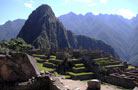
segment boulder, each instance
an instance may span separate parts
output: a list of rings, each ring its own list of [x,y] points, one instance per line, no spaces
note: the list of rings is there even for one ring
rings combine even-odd
[[[95,79],[92,80],[87,82],[88,87],[87,90],[101,90],[100,87],[101,89],[101,84],[99,80]]]
[[[138,87],[136,87],[132,90],[138,90]]]
[[[8,55],[0,55],[0,83],[7,82],[21,82],[26,81],[31,78],[34,77],[38,77],[36,76],[40,75],[39,70],[37,68],[35,60],[29,55],[20,53],[16,53],[14,54],[6,56]]]

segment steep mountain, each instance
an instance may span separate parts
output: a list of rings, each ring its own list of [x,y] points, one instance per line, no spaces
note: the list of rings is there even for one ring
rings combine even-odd
[[[131,45],[130,43],[131,46],[129,47],[131,47],[129,51],[130,51],[130,57],[129,62],[132,63],[134,63],[132,64],[138,66],[138,35],[137,37],[138,33],[138,14],[136,17],[132,19],[132,23],[134,27],[133,32],[134,32],[132,38],[131,43],[130,41]]]
[[[56,47],[61,48],[71,47],[70,46],[68,42],[67,33],[64,27],[60,21],[55,17],[55,15],[52,10],[48,5],[43,5],[39,7],[34,11],[32,13],[29,17],[29,18],[25,23],[25,24],[20,32],[18,36],[19,37],[23,38],[27,43],[33,44],[38,48],[58,48]]]
[[[7,21],[5,24],[1,25],[0,26],[0,40],[8,40],[12,38],[15,38],[24,24],[25,22],[25,20],[21,19],[16,19],[18,20],[11,21]]]
[[[113,49],[108,45],[104,43],[101,41],[94,40],[88,37],[84,36],[78,36],[74,35],[71,31],[67,31],[61,22],[55,16],[55,15],[52,10],[50,6],[46,5],[43,5],[39,7],[34,11],[32,13],[29,17],[27,21],[25,23],[23,27],[20,32],[19,31],[18,37],[23,38],[26,42],[31,44],[35,46],[37,48],[44,49],[51,48],[49,49],[58,48],[77,48],[81,47],[86,49],[90,49],[94,50],[95,49],[99,49],[108,53],[115,55],[115,53]]]
[[[78,42],[76,37],[72,32],[68,30],[67,33],[68,40],[70,44],[72,47],[73,48],[78,48]]]
[[[110,51],[110,54],[115,55],[114,53],[115,52],[111,52],[115,50],[110,46],[107,47],[107,43],[106,45],[103,41],[99,40],[96,40],[83,35],[76,35],[77,40],[78,44],[77,42],[78,46],[78,49],[80,47],[81,49],[81,47],[85,49],[89,49],[96,50],[97,49],[105,51],[103,52],[108,52],[109,53]],[[116,57],[117,56],[115,56],[115,57]]]
[[[85,15],[76,15],[76,14],[71,12],[65,15],[60,16],[59,18],[63,23],[65,27],[73,32],[78,35],[85,35],[90,37],[93,38],[104,41],[107,44],[112,46],[118,54],[123,60],[129,60],[131,53],[130,55],[131,45],[132,38],[134,35],[134,30],[133,32],[134,27],[131,20],[124,19],[123,17],[116,15],[109,15],[105,14],[93,15],[92,13],[88,13]]]
[[[138,66],[138,35],[137,37],[138,33],[138,28],[137,28],[133,37],[134,37],[132,42],[131,43],[130,54],[129,61],[128,62],[133,64],[134,65]]]

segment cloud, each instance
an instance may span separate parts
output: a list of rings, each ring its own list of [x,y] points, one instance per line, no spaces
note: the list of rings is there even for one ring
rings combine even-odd
[[[95,1],[96,0],[64,0],[65,4],[68,4],[66,5],[71,4],[75,4],[73,3],[86,5],[89,7],[92,7],[97,5]]]
[[[33,9],[33,5],[34,1],[32,0],[29,1],[24,3],[24,5],[26,8]]]
[[[65,0],[65,3],[77,3],[75,2],[80,3],[92,3],[94,1],[92,0]]]
[[[109,1],[107,0],[100,0],[100,3],[105,4]]]
[[[131,18],[136,16],[137,15],[133,12],[131,10],[122,8],[123,9],[119,9],[117,10],[117,14],[123,16],[125,18],[131,19]]]
[[[32,3],[24,3],[24,6],[28,8],[32,9],[33,7]]]

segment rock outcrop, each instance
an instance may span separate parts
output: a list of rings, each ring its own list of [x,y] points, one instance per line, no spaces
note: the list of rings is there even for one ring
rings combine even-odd
[[[32,57],[26,54],[17,53],[15,54],[10,55],[12,56],[1,55],[0,58],[0,83],[7,82],[21,82],[26,81],[31,78],[40,75],[39,72],[39,71],[36,66],[35,63],[35,62]]]
[[[87,82],[88,86],[87,90],[101,90],[101,82],[99,80],[95,79]]]

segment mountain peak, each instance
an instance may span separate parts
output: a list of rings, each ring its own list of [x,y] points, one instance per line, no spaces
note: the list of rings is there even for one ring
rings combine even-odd
[[[72,15],[77,15],[73,12],[70,12],[67,14]]]
[[[51,7],[50,6],[46,4],[43,4],[36,9],[36,10],[40,11],[44,11],[44,12],[48,11],[52,11]]]
[[[29,17],[25,24],[18,35],[18,37],[19,37],[23,38],[26,42],[34,45],[35,47],[40,48],[59,48],[57,47],[62,48],[70,47],[69,46],[67,39],[66,31],[64,27],[60,21],[56,18],[54,13],[50,6],[46,5],[41,5],[41,6],[37,8],[37,9],[33,11],[31,15]],[[64,42],[64,44],[60,43],[63,42]]]
[[[55,15],[52,9],[49,5],[45,4],[43,4],[37,8],[36,8],[35,12],[34,10],[30,16],[31,17],[32,15],[32,17],[36,16],[38,18],[45,16],[51,16],[55,17]]]
[[[43,8],[47,9],[48,8],[52,8],[50,6],[46,4],[43,4],[37,8]]]
[[[94,14],[89,12],[84,15],[86,16],[94,16],[92,15]]]

